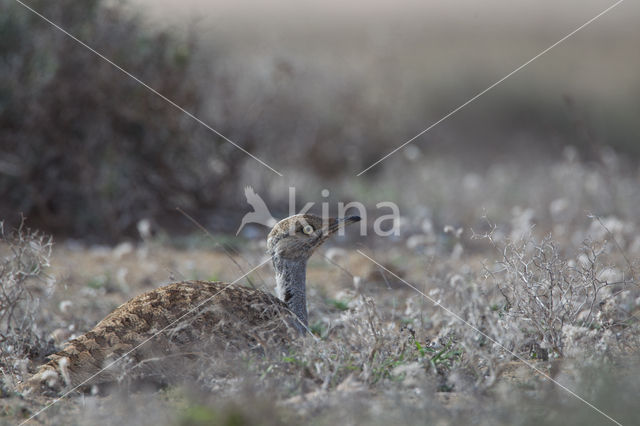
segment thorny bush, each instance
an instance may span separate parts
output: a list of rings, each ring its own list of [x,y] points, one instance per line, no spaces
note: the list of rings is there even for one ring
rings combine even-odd
[[[37,231],[30,230],[23,225],[12,231],[5,231],[4,222],[0,221],[0,300],[0,369],[2,370],[4,385],[8,385],[7,380],[14,382],[15,373],[26,374],[27,358],[41,358],[50,347],[38,326],[39,309],[42,296],[53,292],[55,281],[47,272],[53,243],[51,238]]]

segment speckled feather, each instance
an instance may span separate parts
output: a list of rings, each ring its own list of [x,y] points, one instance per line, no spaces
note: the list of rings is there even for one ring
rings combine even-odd
[[[219,282],[187,281],[171,284],[139,295],[119,307],[101,321],[89,332],[71,341],[59,352],[50,356],[48,362],[24,385],[22,389],[36,388],[41,386],[55,389],[67,386],[75,386],[91,378],[87,385],[114,380],[119,370],[111,367],[93,378],[90,377],[124,354],[141,345],[127,356],[137,363],[151,359],[157,360],[152,368],[156,370],[165,368],[159,364],[163,358],[171,355],[224,349],[231,346],[235,349],[248,349],[261,347],[266,344],[283,344],[295,337],[297,318],[290,312],[285,303],[270,294],[240,286]],[[137,373],[142,376],[149,371],[141,370]],[[144,342],[166,327],[160,334]]]

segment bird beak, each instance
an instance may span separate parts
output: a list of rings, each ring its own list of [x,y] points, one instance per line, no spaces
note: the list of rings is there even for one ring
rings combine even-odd
[[[348,224],[360,222],[361,220],[360,216],[351,216],[343,218],[335,219],[330,219],[328,227],[325,232],[323,232],[324,235],[329,236],[333,234]]]
[[[339,219],[337,221],[338,229],[342,226],[353,223],[356,223],[361,221],[361,217],[359,216],[350,216],[345,218]]]
[[[326,241],[329,237],[337,232],[345,226],[349,224],[358,222],[362,219],[358,216],[349,216],[349,217],[334,219],[333,218],[329,219],[329,224],[320,230],[316,231],[316,237],[311,240],[311,244],[314,249],[319,246]]]

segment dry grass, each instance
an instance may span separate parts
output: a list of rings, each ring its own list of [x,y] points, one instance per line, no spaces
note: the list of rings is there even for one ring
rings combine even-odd
[[[304,424],[310,420],[325,425],[344,418],[348,423],[431,422],[498,424],[561,423],[565,409],[580,419],[598,422],[606,419],[529,368],[524,361],[571,389],[622,423],[632,418],[637,383],[632,380],[639,343],[640,292],[636,281],[639,251],[631,218],[581,218],[555,211],[550,222],[530,223],[538,212],[520,208],[508,219],[493,224],[482,218],[475,225],[485,230],[478,234],[422,225],[412,234],[424,236],[420,244],[409,243],[409,236],[373,250],[372,256],[468,323],[463,323],[349,249],[337,268],[316,254],[309,266],[310,327],[314,334],[286,347],[275,347],[269,351],[202,354],[164,374],[165,388],[144,390],[128,379],[136,365],[121,364],[122,380],[104,396],[73,396],[40,416],[47,423],[66,422],[93,423],[120,416],[138,424]],[[28,318],[38,324],[38,316],[51,319],[45,330],[58,333],[57,347],[74,334],[87,330],[117,304],[170,276],[232,280],[240,271],[225,255],[195,247],[170,248],[164,240],[148,240],[144,243],[105,247],[85,247],[74,243],[57,247],[50,260],[59,282],[51,298],[39,298],[42,310]],[[34,413],[42,402],[11,397],[4,415],[7,420]],[[47,255],[50,244],[31,232],[18,239],[5,239],[3,247],[40,247]],[[264,248],[251,242],[243,246],[241,262],[258,260]],[[270,290],[274,283],[269,271],[251,277],[256,286]],[[10,367],[5,354],[3,369],[12,376],[5,387],[10,395],[13,383],[25,373]],[[563,229],[558,240],[541,228]],[[12,360],[25,359],[29,355],[13,350]],[[501,186],[496,183],[485,192],[500,192]],[[581,165],[569,169],[583,174]],[[551,200],[567,194],[549,194]],[[564,174],[566,182],[578,177]],[[36,361],[22,368],[34,369]],[[615,186],[627,179],[620,175]]]
[[[10,393],[16,383],[16,378],[25,377],[29,360],[41,361],[53,348],[42,329],[42,325],[45,318],[41,315],[42,307],[46,302],[48,297],[54,289],[55,279],[47,273],[53,245],[51,237],[25,227],[23,223],[18,229],[11,231],[5,230],[4,223],[0,221],[0,245],[3,257],[0,266],[0,367],[2,374],[0,395],[5,396]]]

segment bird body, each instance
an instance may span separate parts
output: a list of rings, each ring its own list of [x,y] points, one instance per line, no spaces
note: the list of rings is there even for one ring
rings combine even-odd
[[[83,383],[87,385],[115,381],[122,372],[120,368],[106,368],[125,354],[129,359],[129,364],[133,364],[136,375],[141,377],[153,375],[153,370],[164,369],[175,363],[173,358],[166,359],[170,365],[147,364],[145,360],[161,360],[176,354],[185,354],[232,349],[250,349],[266,342],[280,344],[295,337],[298,332],[297,319],[289,310],[286,304],[271,294],[245,287],[218,282],[187,281],[170,284],[147,292],[135,297],[119,307],[102,320],[89,332],[67,343],[64,349],[50,356],[48,361],[28,382],[33,385],[43,385],[53,389],[66,387]]]
[[[54,390],[114,381],[122,371],[113,366],[125,356],[138,377],[149,377],[177,367],[176,359],[185,359],[196,354],[214,355],[233,350],[277,347],[290,342],[307,329],[306,287],[306,262],[316,248],[343,225],[359,221],[358,216],[342,220],[331,219],[324,223],[321,218],[311,215],[296,215],[276,223],[269,236],[266,244],[276,272],[276,297],[266,292],[237,285],[219,282],[187,281],[174,283],[140,294],[116,309],[85,334],[68,342],[62,350],[50,356],[48,362],[19,387],[26,393],[36,390]]]

